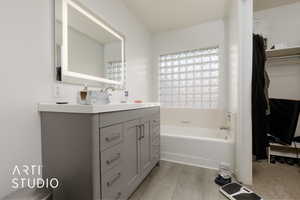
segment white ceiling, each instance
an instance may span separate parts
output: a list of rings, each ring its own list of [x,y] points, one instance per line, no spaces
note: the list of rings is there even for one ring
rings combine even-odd
[[[300,0],[254,0],[254,10],[256,11],[272,8],[288,4],[291,4],[296,2],[300,2]]]
[[[187,27],[208,21],[213,20],[219,19],[223,18],[226,12],[227,4],[227,0],[123,0],[130,11],[132,11],[150,31],[155,33],[160,32]]]

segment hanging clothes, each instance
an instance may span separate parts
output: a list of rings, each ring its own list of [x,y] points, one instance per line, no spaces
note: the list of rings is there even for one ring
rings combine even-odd
[[[270,131],[269,133],[280,140],[280,142],[291,145],[294,138],[298,122],[298,120],[300,112],[300,101],[283,99],[277,99],[271,98],[270,100],[271,114],[269,118],[270,118]]]
[[[267,88],[269,83],[267,82],[269,81],[266,75],[265,66],[266,58],[264,40],[262,36],[254,34],[253,37],[253,55],[252,78],[252,137],[253,155],[255,155],[257,160],[268,158],[267,157],[266,149],[267,145],[267,115],[269,106],[268,105]]]
[[[267,102],[266,115],[270,115],[271,113],[270,104],[269,97],[269,93],[270,79],[266,70],[264,72],[265,81],[265,85],[264,90],[266,102]]]

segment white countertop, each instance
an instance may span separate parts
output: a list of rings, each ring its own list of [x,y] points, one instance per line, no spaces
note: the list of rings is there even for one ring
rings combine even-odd
[[[124,103],[116,104],[96,105],[98,104],[93,105],[89,105],[71,104],[66,104],[46,103],[40,103],[39,102],[38,107],[39,112],[54,112],[75,113],[96,113],[111,112],[116,111],[129,110],[143,108],[147,108],[160,106],[160,104],[158,103]]]

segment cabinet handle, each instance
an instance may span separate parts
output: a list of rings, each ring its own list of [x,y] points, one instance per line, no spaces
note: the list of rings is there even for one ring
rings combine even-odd
[[[114,162],[118,160],[120,157],[120,153],[117,153],[117,156],[111,159],[106,161],[107,165],[109,165]]]
[[[143,139],[145,136],[145,125],[143,124],[141,125],[142,129],[141,127],[142,131],[142,135],[141,139]]]
[[[112,180],[107,182],[107,187],[109,187],[119,179],[121,175],[120,171]]]
[[[137,125],[139,126],[136,126],[137,130],[137,139],[140,140],[141,140],[141,125]]]
[[[104,139],[108,142],[111,142],[120,138],[120,135],[116,135],[118,136],[108,137],[107,137]]]

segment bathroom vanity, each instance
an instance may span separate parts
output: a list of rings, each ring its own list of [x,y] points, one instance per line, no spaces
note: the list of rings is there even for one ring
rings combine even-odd
[[[48,103],[50,104],[39,104],[39,109],[41,113],[43,178],[59,178],[59,187],[54,189],[53,200],[108,200],[127,199],[134,191],[151,170],[160,161],[160,111],[159,104],[122,104],[90,105],[65,104],[60,105]],[[82,84],[101,88],[108,84],[118,89],[125,89],[125,36],[100,17],[89,8],[77,1],[69,0],[55,0],[53,5],[55,9],[54,22],[55,71],[57,81],[74,84]],[[82,92],[83,99],[87,97]]]
[[[41,114],[42,132],[42,150],[43,178],[51,178],[56,177],[59,181],[59,187],[54,190],[54,200],[108,200],[127,199],[135,190],[152,169],[159,163],[160,157],[160,108],[158,104],[128,104],[106,105],[71,105],[39,104],[39,110]]]

